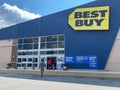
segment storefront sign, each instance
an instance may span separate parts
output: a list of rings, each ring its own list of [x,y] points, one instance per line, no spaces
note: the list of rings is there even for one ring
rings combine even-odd
[[[100,6],[102,7],[98,7],[82,8],[78,8],[73,11],[69,16],[68,21],[69,25],[75,30],[108,30],[109,28],[109,6]]]

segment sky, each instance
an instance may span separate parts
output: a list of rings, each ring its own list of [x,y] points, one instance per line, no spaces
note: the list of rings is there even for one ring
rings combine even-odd
[[[54,13],[70,8],[81,5],[87,3],[94,1],[96,0],[0,0],[0,29],[3,28],[13,25],[24,22],[30,20],[44,16]]]

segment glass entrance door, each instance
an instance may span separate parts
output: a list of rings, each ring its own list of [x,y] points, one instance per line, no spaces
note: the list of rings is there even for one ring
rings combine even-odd
[[[56,68],[57,59],[56,61],[57,58],[55,57],[47,57],[47,69],[51,70],[55,70]]]

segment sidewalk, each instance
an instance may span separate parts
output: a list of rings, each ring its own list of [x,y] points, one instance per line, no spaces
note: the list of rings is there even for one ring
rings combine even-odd
[[[45,70],[45,73],[43,74],[48,75],[52,75],[67,76],[77,76],[88,77],[92,77],[107,78],[120,78],[120,72],[107,71],[97,70],[84,70],[80,69],[78,70],[74,70],[70,69],[72,70],[64,70],[66,71],[62,70]],[[23,70],[9,69],[0,69],[0,73],[10,73],[25,74],[40,74],[40,70],[39,69],[35,70]]]

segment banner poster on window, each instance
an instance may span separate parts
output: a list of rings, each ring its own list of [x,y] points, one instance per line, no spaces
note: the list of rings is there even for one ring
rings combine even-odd
[[[89,56],[66,56],[65,59],[65,63],[68,64],[88,64],[88,68],[97,68],[98,67],[97,56],[93,55],[95,56],[91,55]]]
[[[97,68],[98,67],[97,56],[89,56],[89,68]]]
[[[60,57],[58,60],[57,58],[57,70],[62,70],[62,67],[63,61]]]

